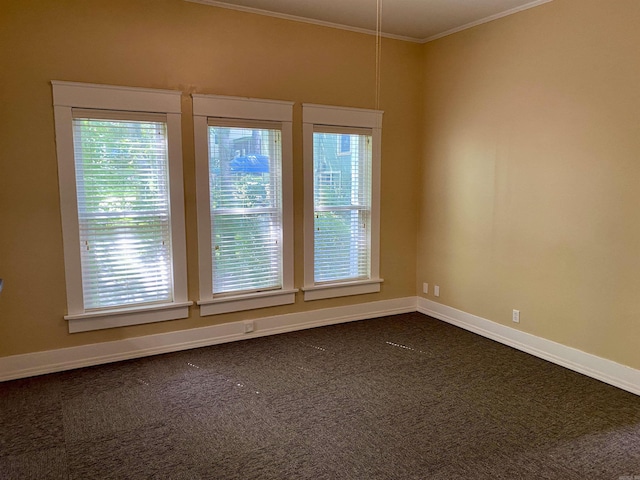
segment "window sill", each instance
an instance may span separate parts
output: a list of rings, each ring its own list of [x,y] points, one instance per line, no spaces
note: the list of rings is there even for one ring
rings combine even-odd
[[[295,295],[298,289],[288,289],[286,290],[277,290],[236,295],[224,296],[197,302],[200,307],[200,312],[201,316],[206,316],[268,307],[295,303]]]
[[[380,285],[384,279],[372,279],[370,280],[321,284],[311,286],[303,288],[305,301],[311,301],[315,300],[339,297],[356,295],[380,292]]]
[[[189,314],[189,308],[194,302],[177,302],[179,303],[162,304],[94,311],[80,314],[71,314],[64,317],[68,322],[69,332],[74,333],[133,325],[151,323],[177,319],[188,318]]]

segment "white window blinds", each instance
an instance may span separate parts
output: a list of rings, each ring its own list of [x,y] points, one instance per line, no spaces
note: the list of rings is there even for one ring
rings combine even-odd
[[[79,227],[81,247],[82,284],[85,310],[168,302],[173,301],[173,283],[166,123],[161,115],[146,115],[135,119],[110,118],[98,115],[90,116],[78,110],[74,114],[73,127]]]
[[[313,194],[314,216],[314,283],[364,279],[370,277],[371,204],[371,134],[363,129],[345,129],[316,127],[313,134]]]
[[[213,294],[259,291],[282,288],[283,280],[282,218],[282,179],[281,132],[277,123],[263,122],[226,121],[219,119],[210,119],[208,129],[209,151],[209,182],[211,221],[212,280]]]

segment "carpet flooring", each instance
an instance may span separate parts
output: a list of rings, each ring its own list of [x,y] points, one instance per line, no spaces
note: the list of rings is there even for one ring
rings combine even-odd
[[[12,479],[244,479],[423,479],[438,480],[498,479],[627,480],[640,477],[640,397],[615,388],[418,313],[413,313],[284,334],[9,382],[0,383],[0,479]]]

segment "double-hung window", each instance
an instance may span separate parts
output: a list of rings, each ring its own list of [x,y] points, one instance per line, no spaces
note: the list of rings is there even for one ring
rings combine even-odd
[[[76,332],[188,317],[183,207],[180,117],[180,92],[175,92],[52,81],[53,87],[68,306],[69,331]]]
[[[303,104],[305,213],[304,232],[305,257],[304,298],[308,300],[378,292],[382,281],[379,277],[379,202],[380,180],[380,148],[382,112],[370,110]]]
[[[292,153],[292,103],[210,95],[193,95],[194,120],[196,155],[200,299],[201,315],[208,315],[294,303],[296,291],[293,287]]]

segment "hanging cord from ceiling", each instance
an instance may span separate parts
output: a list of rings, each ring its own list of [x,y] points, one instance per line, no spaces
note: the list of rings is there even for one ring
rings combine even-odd
[[[375,71],[375,109],[379,111],[380,97],[381,69],[381,36],[382,32],[381,28],[382,22],[382,0],[376,0],[376,34]]]

